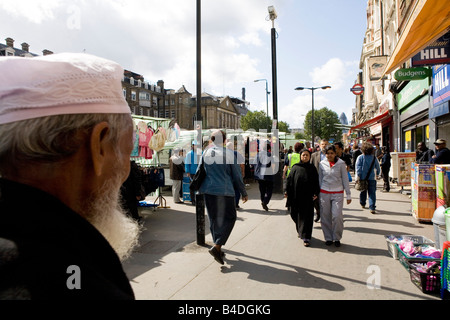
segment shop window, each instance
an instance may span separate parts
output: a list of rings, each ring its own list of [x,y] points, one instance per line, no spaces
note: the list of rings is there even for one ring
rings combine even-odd
[[[404,133],[404,152],[411,152],[412,148],[412,136],[411,131],[407,131],[405,132]]]

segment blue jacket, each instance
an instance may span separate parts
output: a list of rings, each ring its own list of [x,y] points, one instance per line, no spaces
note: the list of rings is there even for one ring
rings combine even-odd
[[[200,163],[204,163],[206,173],[206,177],[201,185],[199,192],[202,194],[225,196],[230,196],[235,197],[235,187],[243,197],[247,196],[241,172],[240,166],[236,164],[234,152],[221,146],[214,146],[206,150],[201,158]]]
[[[374,155],[366,155],[362,154],[357,158],[355,167],[356,169],[356,176],[360,178],[361,180],[366,178],[366,177],[371,165],[374,158]],[[377,175],[380,175],[381,171],[381,169],[379,163],[377,159],[375,159],[373,169],[369,176],[368,180],[376,180],[375,171],[376,170]]]
[[[185,172],[190,174],[193,176],[196,172],[198,167],[199,161],[199,159],[197,159],[196,151],[191,150],[191,151],[187,153],[185,160]]]
[[[257,180],[274,181],[274,174],[275,176],[274,167],[274,163],[275,159],[273,158],[272,157],[271,153],[266,151],[262,151],[257,154],[255,169],[254,174],[254,178]]]

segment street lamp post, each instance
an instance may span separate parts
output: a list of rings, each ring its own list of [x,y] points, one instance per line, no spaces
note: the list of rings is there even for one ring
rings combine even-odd
[[[331,89],[331,86],[324,86],[320,87],[310,87],[312,88],[304,87],[298,87],[294,90],[300,90],[298,91],[305,90],[311,90],[312,94],[312,108],[311,123],[312,141],[312,146],[313,150],[315,146],[314,143],[315,138],[314,131],[314,91],[318,89],[326,90],[327,89]]]
[[[276,37],[275,20],[278,16],[274,6],[269,6],[268,9],[269,13],[269,17],[272,22],[271,36],[272,48],[272,84],[273,90],[272,88],[273,108],[273,120],[276,121],[278,127],[278,114],[277,79],[277,68],[276,45]]]
[[[199,144],[200,151],[196,150],[196,152],[201,152],[202,140],[202,127],[203,127],[201,109],[201,82],[202,84],[201,61],[202,54],[201,45],[201,0],[197,0],[196,4],[197,4],[196,10],[197,12],[197,47],[197,97],[196,101],[197,113],[197,125],[199,121],[202,123],[199,128],[193,128],[197,130],[197,140]],[[205,207],[203,195],[194,194],[195,199],[196,211],[196,226],[197,244],[201,246],[205,244]]]
[[[257,79],[259,80],[254,80],[254,82],[256,82],[265,81],[266,83],[266,103],[267,113],[267,117],[269,117],[269,110],[268,112],[269,108],[268,105],[269,105],[268,101],[268,97],[270,93],[268,90],[268,80],[266,79]]]

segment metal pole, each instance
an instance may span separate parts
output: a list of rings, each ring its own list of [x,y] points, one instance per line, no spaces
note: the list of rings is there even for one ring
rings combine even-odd
[[[311,123],[312,139],[312,143],[313,153],[314,151],[315,146],[314,142],[315,140],[314,127],[314,88],[311,88],[312,94],[312,108]]]
[[[274,20],[272,20],[273,26],[272,31],[271,29],[272,43],[272,84],[273,88],[272,92],[273,100],[273,120],[277,120],[277,128],[278,126],[278,121],[277,96],[277,74],[276,43],[276,30],[274,26]]]
[[[268,87],[268,82],[269,81],[265,80],[266,82],[266,103],[267,113],[267,117],[269,117],[269,105],[268,107],[269,103],[269,99],[268,94],[269,96]]]
[[[197,0],[197,99],[196,103],[197,109],[197,121],[202,121],[201,106],[201,90],[202,85],[201,74],[201,0]],[[200,245],[205,245],[205,209],[203,195],[195,195],[196,213],[196,222],[197,244]],[[202,147],[202,140],[199,140],[197,145],[201,153]],[[199,128],[194,128],[200,131],[196,135],[201,137],[202,124]]]

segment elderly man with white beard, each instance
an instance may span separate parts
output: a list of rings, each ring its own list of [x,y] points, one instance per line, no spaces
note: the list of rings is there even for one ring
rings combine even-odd
[[[47,300],[70,299],[109,299],[134,300],[134,294],[121,263],[138,243],[140,228],[120,207],[120,188],[130,172],[130,156],[133,146],[133,123],[128,105],[123,96],[121,84],[123,69],[114,62],[87,54],[72,54],[66,53],[33,58],[5,57],[0,59],[0,283],[0,299],[43,299]]]

